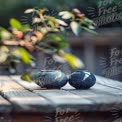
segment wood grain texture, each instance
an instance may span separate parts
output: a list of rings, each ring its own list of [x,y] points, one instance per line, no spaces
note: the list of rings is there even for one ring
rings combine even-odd
[[[17,112],[47,112],[47,108],[48,108],[48,112],[53,111],[53,107],[52,105],[49,101],[42,97],[29,91],[24,89],[25,88],[21,86],[15,82],[9,77],[0,77],[0,82],[1,82],[5,85],[3,85],[1,93],[3,94],[5,98],[9,100],[12,104],[14,108],[14,111]]]
[[[61,108],[69,108],[72,110],[70,111],[79,110],[83,109],[81,110],[86,111],[87,111],[88,105],[89,105],[93,106],[92,105],[91,101],[90,101],[86,99],[85,100],[85,95],[83,98],[79,96],[69,92],[70,91],[61,90],[63,89],[59,90],[54,89],[52,90],[46,90],[48,89],[42,90],[37,90],[35,86],[35,89],[29,86],[30,83],[26,83],[25,85],[25,81],[22,81],[19,77],[17,78],[11,77],[13,78],[17,81],[16,82],[22,85],[27,89],[31,90],[36,94],[44,97],[51,101],[52,101],[52,102],[56,107],[56,108],[60,107]],[[70,89],[75,89],[72,87],[70,87]]]
[[[106,78],[100,76],[96,76],[97,80],[97,84],[98,82],[100,84],[108,87],[117,89],[122,90],[122,83],[116,80],[114,80]]]
[[[89,100],[90,100],[94,107],[90,107],[88,108],[92,110],[91,111],[95,109],[95,110],[102,111],[109,111],[111,110],[113,106],[118,105],[118,106],[122,106],[122,98],[118,96],[115,96],[102,93],[101,94],[92,92],[91,90],[81,90],[83,91],[79,90],[75,91],[77,90],[70,90],[70,92],[80,96],[82,97],[84,96]]]
[[[89,110],[89,106],[92,106],[93,105],[91,101],[87,99],[86,100],[86,96],[82,97],[81,97],[78,95],[72,93],[68,91],[62,90],[44,90],[42,91],[37,90],[33,91],[37,94],[38,94],[42,96],[44,96],[53,102],[56,106],[56,108],[60,108],[65,110],[70,109],[71,112],[78,110],[76,111],[87,111]]]
[[[0,113],[7,113],[11,112],[12,108],[12,107],[11,103],[2,97],[1,95],[4,89],[4,85],[5,85],[3,81],[3,79],[0,75]]]
[[[36,84],[33,82],[29,83],[31,82],[28,82],[21,80],[20,76],[16,75],[12,76],[9,77],[12,79],[20,85],[26,89],[31,90],[41,90],[41,87]]]
[[[107,95],[121,96],[122,96],[122,90],[110,87],[104,85],[98,84],[96,83],[91,89],[91,91],[96,93],[97,94],[102,94],[100,93]]]
[[[11,103],[10,103],[1,96],[0,97],[0,113],[8,113],[12,111],[12,108]]]
[[[39,95],[44,97],[53,103],[56,107],[57,108],[70,108],[71,111],[75,110],[82,111],[109,111],[111,110],[113,106],[117,105],[121,106],[122,104],[122,99],[121,95],[122,93],[121,89],[116,86],[121,86],[121,83],[117,81],[116,82],[116,83],[112,80],[111,80],[97,76],[96,75],[97,81],[96,85],[91,88],[92,89],[84,90],[77,90],[72,87],[68,84],[60,90],[54,90],[56,89],[50,90],[43,90],[33,83],[25,83],[25,81],[22,81],[19,76],[13,76],[15,77],[11,77],[18,83],[21,84],[24,88],[29,90],[33,92],[34,94]],[[103,82],[102,84],[103,78],[105,82]],[[115,83],[116,85],[114,85]]]

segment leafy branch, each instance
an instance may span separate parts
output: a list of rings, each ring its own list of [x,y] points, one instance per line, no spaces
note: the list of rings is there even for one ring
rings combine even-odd
[[[70,29],[76,36],[80,36],[82,32],[82,30],[85,30],[94,34],[98,34],[94,31],[95,27],[95,23],[91,20],[89,19],[77,9],[73,9],[72,12],[68,11],[64,11],[59,13],[59,17],[62,19],[58,19],[54,17],[47,14],[48,9],[43,8],[45,9],[28,9],[23,13],[27,14],[31,14],[33,15],[32,20],[32,25],[36,27],[37,28],[34,28],[28,24],[24,25],[20,24],[22,23],[15,19],[14,18],[10,19],[10,28],[6,29],[2,27],[0,27],[0,64],[10,64],[11,62],[18,63],[22,63],[28,65],[35,66],[34,63],[35,59],[31,54],[31,52],[38,50],[48,54],[56,57],[55,60],[60,58],[64,61],[69,63],[70,64],[72,68],[78,68],[83,67],[83,62],[78,58],[74,56],[63,51],[64,48],[68,47],[69,44],[62,32],[66,32]],[[67,22],[68,19],[68,24]]]

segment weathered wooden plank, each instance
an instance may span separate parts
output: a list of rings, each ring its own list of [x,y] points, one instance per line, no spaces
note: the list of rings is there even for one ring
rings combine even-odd
[[[122,89],[122,83],[120,83],[120,82],[105,78],[104,77],[96,76],[97,82],[98,83],[95,88],[96,88],[100,85],[98,84],[103,85],[101,87],[105,89],[102,90],[106,90],[110,88],[111,90],[110,91],[117,89],[118,89],[118,91]],[[13,79],[21,85],[27,89],[32,90],[41,89],[41,87],[34,83],[29,83],[20,79],[20,76],[11,76],[12,80]],[[68,84],[62,88],[66,89],[75,89],[73,87]],[[102,89],[100,87],[98,88]]]
[[[110,111],[111,110],[113,106],[118,105],[122,106],[122,97],[120,96],[115,96],[102,93],[104,94],[100,93],[102,94],[100,94],[92,92],[92,90],[90,89],[88,90],[76,90],[78,91],[74,90],[70,90],[70,92],[82,97],[84,96],[89,100],[91,100],[93,105],[95,105],[95,108],[97,106],[99,111]],[[92,107],[91,109],[93,109]]]
[[[14,81],[18,83],[25,88],[29,90],[36,90],[43,89],[41,87],[34,83],[33,82],[31,83],[21,80],[20,76],[16,75],[12,76],[9,77],[14,80]]]
[[[81,96],[74,94],[68,91],[62,90],[42,90],[44,91],[35,90],[34,92],[42,96],[44,96],[52,101],[53,101],[53,102],[56,106],[58,108],[66,109],[66,108],[70,109],[71,112],[78,110],[76,111],[97,111],[98,109],[96,105],[94,107],[94,105],[91,100],[87,99],[87,95],[86,97],[85,95],[81,97]]]
[[[92,92],[96,92],[96,94],[101,94],[99,93],[106,94],[111,95],[109,94],[114,95],[121,95],[122,93],[122,91],[118,89],[114,88],[113,88],[99,84],[96,84],[91,88]],[[12,76],[13,79],[27,89],[31,90],[42,89],[34,83],[29,83],[20,79],[20,76]],[[70,85],[69,84],[70,83],[66,83],[68,84],[63,87],[61,88],[64,89],[70,89],[68,90],[72,89],[76,89]]]
[[[109,87],[122,90],[122,83],[118,81],[106,78],[100,76],[96,76],[97,82],[98,83]]]
[[[2,83],[0,79],[0,113],[7,113],[11,112],[12,108],[12,106],[10,102],[9,102],[1,96],[1,94],[4,95],[1,93],[3,90],[4,83],[3,82]]]
[[[99,95],[99,93],[110,95],[121,96],[122,94],[122,90],[110,87],[99,84],[95,84],[91,89],[92,92],[94,92]]]
[[[0,77],[0,82],[1,82],[5,85],[3,85],[1,93],[4,94],[5,98],[6,98],[11,102],[14,107],[14,110],[17,112],[47,112],[47,108],[48,110],[48,112],[53,111],[54,111],[54,109],[53,104],[44,98],[27,90],[26,90],[21,86],[15,82],[9,77]]]
[[[82,97],[85,96],[90,100],[93,101],[93,104],[100,105],[99,111],[102,110],[112,110],[110,109],[114,106],[112,105],[120,105],[121,107],[122,103],[122,99],[121,94],[122,96],[122,90],[119,89],[113,86],[114,87],[105,86],[107,85],[95,84],[91,89],[87,90],[72,90],[72,88],[69,84],[65,86],[64,89],[69,89],[70,92],[78,95]],[[121,85],[120,82],[116,81],[116,85],[118,83],[120,85]],[[112,80],[111,86],[114,81]],[[111,81],[110,79],[109,83],[109,85]],[[97,81],[98,83],[98,79],[97,77]],[[107,80],[106,78],[105,80]]]
[[[90,90],[92,91],[90,92],[94,92],[99,95],[100,94],[105,94],[112,95],[116,95],[117,96],[122,95],[122,90],[118,89],[119,88],[114,88],[114,86],[112,87],[108,87],[108,86],[96,83]],[[75,89],[75,88],[70,85],[69,86],[69,82],[67,85],[62,88],[62,89],[66,90],[64,89],[70,89],[68,90]],[[98,81],[99,80],[101,80],[97,78],[97,83]],[[118,83],[117,81],[116,83]]]
[[[69,105],[71,109],[72,108],[74,107],[78,109],[78,110],[87,111],[92,111],[97,110],[102,111],[106,111],[110,110],[113,105],[117,104],[121,104],[122,102],[122,101],[121,97],[116,97],[119,96],[120,96],[121,90],[119,89],[113,88],[106,86],[98,84],[95,85],[95,86],[88,90],[76,90],[68,84],[60,90],[41,90],[41,91],[36,89],[36,87],[30,87],[29,84],[31,83],[27,83],[25,84],[20,78],[15,77],[16,82],[17,82],[25,87],[26,89],[33,90],[33,92],[42,96],[45,97],[53,102],[56,106],[65,107]],[[109,101],[108,99],[109,97]],[[81,107],[82,106],[84,107]]]
[[[7,113],[11,112],[12,108],[12,107],[11,103],[10,103],[1,96],[0,97],[0,113]]]
[[[54,103],[56,107],[66,108],[70,108],[71,110],[72,111],[77,110],[81,111],[81,110],[83,111],[87,111],[91,109],[92,105],[93,105],[91,100],[87,100],[87,97],[89,96],[82,96],[82,97],[72,93],[68,91],[62,90],[41,90],[41,91],[36,89],[36,86],[34,91],[34,89],[33,89],[34,87],[30,87],[29,84],[30,83],[26,83],[25,85],[24,81],[23,81],[18,77],[19,78],[11,77],[13,78],[17,81],[16,82],[22,85],[27,89],[31,90],[35,93],[46,98]],[[66,88],[70,87],[70,89],[74,89],[74,88],[67,84],[66,87]],[[98,108],[96,106],[96,108],[94,110]]]
[[[99,83],[101,84],[97,84],[90,89],[88,90],[79,90],[75,91],[77,90],[72,90],[71,88],[72,87],[66,86],[70,88],[67,89],[71,89],[69,91],[72,93],[76,94],[82,97],[83,96],[87,96],[89,100],[90,100],[94,103],[93,104],[99,105],[99,111],[104,110],[111,110],[111,108],[115,105],[120,105],[121,107],[122,103],[122,96],[121,98],[122,92],[120,87],[118,88],[119,87],[117,86],[121,86],[121,83],[117,81],[114,83],[114,82],[115,81],[104,78],[97,76],[99,77],[95,77],[97,78],[97,83]],[[101,83],[102,82],[103,80],[103,78],[105,82]],[[113,84],[117,84],[115,85]]]
[[[41,90],[45,88],[42,88],[33,82],[31,83],[27,82],[22,80],[19,75],[15,75],[17,76],[10,76],[13,80],[22,86],[26,89],[31,90]],[[70,83],[66,83],[68,84],[63,87],[61,88],[64,89],[75,89],[70,85],[69,84]]]
[[[116,89],[109,87],[99,84],[96,83],[91,89],[90,87],[91,92],[93,92],[99,95],[100,94],[104,94],[111,95],[118,96],[122,95],[122,91],[118,89]],[[68,84],[61,89],[65,90],[69,90],[76,89],[74,88]]]

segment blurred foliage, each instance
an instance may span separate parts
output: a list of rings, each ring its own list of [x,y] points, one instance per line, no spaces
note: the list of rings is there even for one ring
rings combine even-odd
[[[8,26],[8,22],[9,18],[13,17],[16,18],[21,19],[22,14],[23,15],[22,11],[25,9],[33,7],[32,8],[36,7],[35,6],[39,8],[46,8],[50,9],[50,13],[55,14],[53,11],[54,10],[58,12],[60,11],[67,10],[69,11],[70,10],[73,8],[77,8],[79,9],[89,17],[91,16],[88,16],[88,7],[96,7],[98,3],[101,0],[75,0],[77,1],[73,0],[19,0],[21,1],[13,0],[0,0],[0,10],[1,24],[5,26]],[[121,19],[120,21],[108,24],[108,25],[115,26],[120,26],[121,24]],[[122,0],[113,0],[113,2],[111,2],[115,5],[114,6],[118,5],[118,3]],[[107,5],[106,7],[108,7]]]
[[[72,67],[73,68],[78,68],[83,67],[83,63],[76,57],[71,54],[68,54],[63,51],[64,48],[68,47],[68,42],[66,38],[66,35],[62,35],[68,30],[72,30],[73,33],[77,36],[81,36],[82,30],[85,30],[95,34],[98,34],[94,31],[95,27],[93,26],[95,26],[94,22],[89,19],[77,9],[73,9],[72,11],[65,11],[59,12],[59,18],[54,17],[49,14],[48,13],[49,10],[45,8],[41,9],[37,9],[33,8],[32,9],[28,9],[23,13],[31,15],[31,24],[27,23],[23,25],[21,22],[15,19],[14,18],[10,19],[10,25],[9,29],[6,29],[2,27],[0,27],[0,64],[1,64],[22,63],[34,67],[35,65],[34,60],[36,59],[29,53],[38,50],[53,56],[55,61],[59,61],[68,62]]]

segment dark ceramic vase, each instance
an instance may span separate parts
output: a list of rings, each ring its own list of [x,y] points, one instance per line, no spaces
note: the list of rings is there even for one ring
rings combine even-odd
[[[36,75],[38,75],[36,79],[35,78],[35,83],[42,87],[42,88],[55,89],[59,89],[65,85],[66,85],[67,81],[68,83],[68,78],[64,73],[59,70],[42,70]]]
[[[95,76],[91,73],[86,71],[78,70],[80,71],[76,71],[72,73],[69,77],[69,84],[77,89],[88,89],[95,85],[96,81],[96,80]]]

